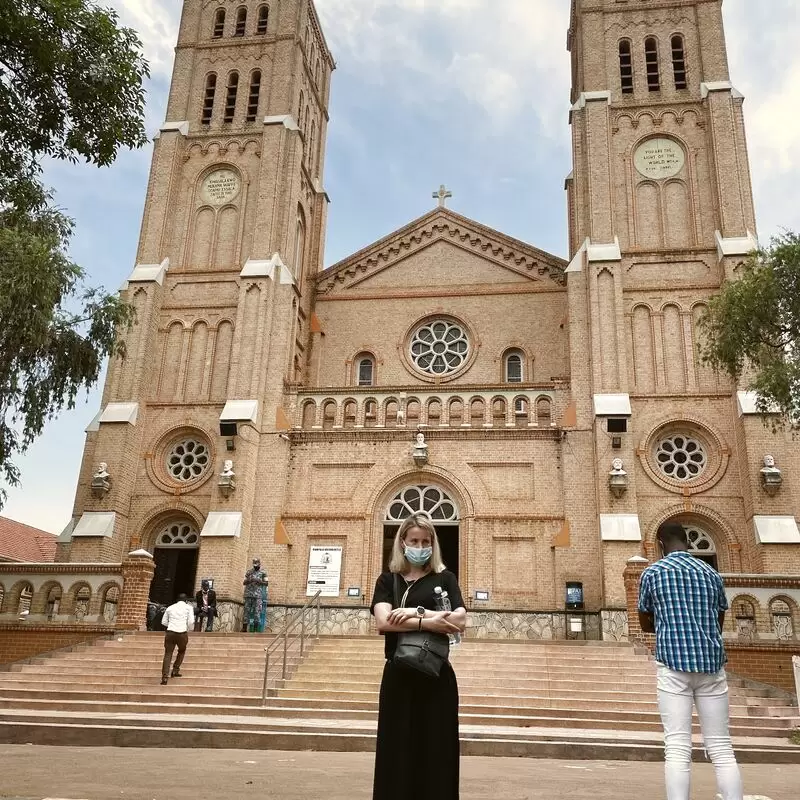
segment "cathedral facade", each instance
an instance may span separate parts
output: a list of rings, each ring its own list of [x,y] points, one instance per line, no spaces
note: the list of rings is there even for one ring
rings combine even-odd
[[[698,355],[705,304],[757,244],[741,96],[729,76],[720,0],[573,0],[568,40],[573,78],[570,118],[574,168],[568,178],[569,262],[450,211],[443,190],[435,210],[326,270],[323,259],[328,200],[323,183],[330,83],[335,64],[311,0],[185,0],[167,114],[155,146],[136,263],[122,295],[137,309],[136,325],[126,335],[126,356],[111,363],[99,413],[89,428],[72,522],[59,541],[59,561],[118,562],[130,551],[144,548],[156,559],[151,599],[165,603],[210,577],[225,610],[222,627],[237,628],[244,571],[258,555],[270,577],[270,604],[278,611],[301,605],[319,588],[337,630],[363,630],[369,596],[399,522],[412,511],[427,511],[437,525],[446,563],[457,575],[481,633],[555,636],[543,620],[570,604],[596,614],[610,630],[625,601],[622,571],[631,556],[657,557],[653,540],[659,523],[674,519],[687,526],[694,553],[727,574],[800,574],[800,534],[795,517],[800,495],[800,451],[789,437],[766,426],[749,391],[708,370]]]

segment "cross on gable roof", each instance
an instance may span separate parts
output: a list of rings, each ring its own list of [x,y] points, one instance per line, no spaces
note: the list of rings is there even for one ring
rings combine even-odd
[[[343,285],[354,286],[362,280],[375,275],[438,241],[446,241],[460,248],[471,251],[502,268],[533,281],[548,280],[563,285],[566,261],[458,214],[447,208],[437,208],[320,273],[317,277],[318,294],[326,294]]]

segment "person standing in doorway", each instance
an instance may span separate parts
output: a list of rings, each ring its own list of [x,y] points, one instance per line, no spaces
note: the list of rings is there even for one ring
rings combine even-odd
[[[385,638],[385,665],[380,689],[373,800],[458,800],[460,758],[457,679],[448,659],[436,678],[394,662],[399,633],[424,631],[441,635],[445,642],[447,634],[464,632],[466,622],[466,611],[455,574],[445,569],[434,525],[425,514],[413,514],[403,522],[395,538],[388,570],[378,578],[372,600],[372,609],[379,631]],[[439,587],[448,592],[453,611],[437,610],[436,591]]]
[[[265,631],[268,595],[268,579],[266,571],[262,570],[260,558],[256,557],[252,562],[252,566],[246,573],[243,583],[244,587],[244,616],[242,632],[256,632],[260,633]]]
[[[217,614],[217,603],[216,592],[211,588],[209,580],[205,579],[201,581],[201,588],[196,594],[195,598],[197,610],[195,624],[195,632],[201,631],[204,619],[206,620],[206,632],[212,631],[214,618]]]
[[[165,611],[162,618],[162,623],[166,629],[164,644],[164,656],[162,664],[162,685],[167,685],[169,677],[177,678],[182,677],[180,667],[183,661],[188,642],[188,631],[194,624],[194,614],[192,606],[188,602],[187,594],[180,594],[176,603],[169,606]],[[171,667],[173,651],[177,648],[177,655]]]
[[[742,780],[733,749],[729,729],[729,693],[724,666],[726,658],[722,635],[724,616],[728,605],[721,576],[710,566],[690,554],[687,533],[680,524],[664,522],[657,531],[657,541],[663,557],[644,571],[640,583],[638,609],[642,631],[656,634],[656,648],[658,700],[665,738],[665,773],[667,800],[690,800],[692,745],[692,706],[696,706],[706,749],[714,765],[721,800],[743,800]]]

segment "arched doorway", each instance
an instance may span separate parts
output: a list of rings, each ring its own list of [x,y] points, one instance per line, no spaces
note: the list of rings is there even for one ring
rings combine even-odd
[[[406,487],[396,494],[388,505],[384,518],[383,537],[383,570],[387,569],[394,538],[402,522],[410,515],[416,513],[425,513],[435,525],[444,561],[448,569],[458,577],[459,571],[459,516],[457,504],[442,488],[432,485],[413,485]]]
[[[154,550],[155,571],[150,588],[150,601],[165,605],[173,603],[181,592],[191,596],[193,592],[199,551],[199,532],[190,520],[173,520],[165,525],[156,535]]]

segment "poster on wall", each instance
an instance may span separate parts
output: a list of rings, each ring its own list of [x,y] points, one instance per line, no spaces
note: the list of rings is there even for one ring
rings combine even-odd
[[[321,597],[338,597],[340,593],[340,587],[342,552],[342,547],[313,546],[310,548],[306,596],[313,596],[317,591],[321,591]]]

